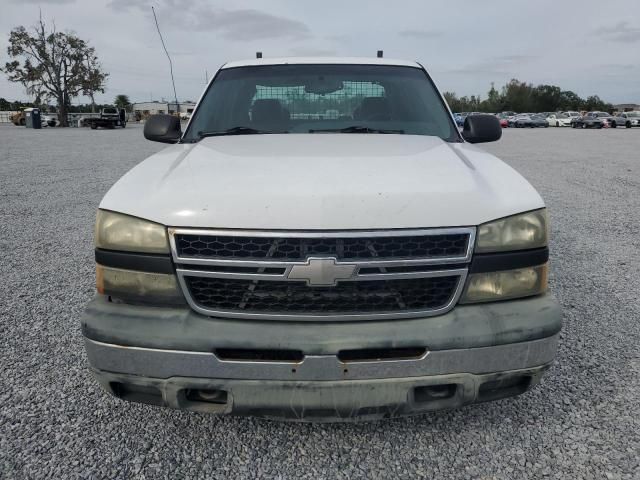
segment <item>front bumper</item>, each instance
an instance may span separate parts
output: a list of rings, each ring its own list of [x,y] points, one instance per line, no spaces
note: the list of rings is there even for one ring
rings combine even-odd
[[[190,410],[298,420],[333,421],[391,417],[447,408],[519,394],[536,384],[555,356],[561,321],[560,309],[552,296],[547,295],[535,298],[481,305],[461,305],[445,315],[420,319],[366,322],[332,323],[249,321],[208,318],[186,309],[153,308],[111,304],[99,295],[87,308],[82,323],[87,353],[92,370],[106,391],[124,399]],[[294,361],[227,359],[215,354],[222,349],[277,351],[298,350],[303,356]],[[409,358],[349,360],[339,355],[346,350],[366,351],[425,346],[423,354]]]

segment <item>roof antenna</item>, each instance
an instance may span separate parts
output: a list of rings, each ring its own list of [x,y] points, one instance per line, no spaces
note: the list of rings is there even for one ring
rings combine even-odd
[[[257,59],[261,59],[263,57],[262,52],[256,52],[256,57]]]
[[[154,6],[151,7],[155,22],[161,41],[163,47],[167,57],[169,61],[170,69],[170,73],[173,87],[177,113],[180,114],[180,106],[178,102],[173,73],[172,62],[166,47],[160,30],[155,11]]]
[[[377,58],[383,58],[383,50],[378,50],[377,53]]]

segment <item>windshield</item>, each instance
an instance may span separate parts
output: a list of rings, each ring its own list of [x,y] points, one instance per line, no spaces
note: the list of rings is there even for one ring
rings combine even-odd
[[[184,141],[195,141],[206,135],[265,133],[390,133],[437,136],[447,141],[460,141],[458,131],[436,89],[421,69],[411,67],[370,65],[283,65],[239,67],[221,70],[201,101],[184,136]]]
[[[103,113],[108,114],[114,114],[118,113],[117,109],[113,108],[105,108],[104,110],[103,108]]]
[[[555,113],[556,118],[569,118],[569,116],[565,114],[561,113],[557,113],[556,115]]]
[[[640,112],[628,112],[626,115],[629,117],[640,117]]]

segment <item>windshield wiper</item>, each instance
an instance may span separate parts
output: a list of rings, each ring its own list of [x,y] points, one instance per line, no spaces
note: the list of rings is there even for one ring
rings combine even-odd
[[[331,129],[310,129],[309,133],[327,132],[348,133],[369,133],[392,134],[404,134],[404,130],[398,129],[380,129],[363,126],[355,125],[350,127]]]
[[[264,134],[287,133],[289,131],[268,131],[255,129],[250,127],[241,126],[237,126],[221,131],[198,132],[198,137],[199,139],[207,137],[217,136],[234,135]]]

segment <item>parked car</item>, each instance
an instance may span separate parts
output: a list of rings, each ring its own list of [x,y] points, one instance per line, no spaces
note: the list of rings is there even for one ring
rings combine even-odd
[[[533,127],[542,128],[548,128],[549,124],[546,119],[546,116],[541,114],[534,114],[530,116],[532,125]]]
[[[552,113],[545,118],[549,126],[558,127],[567,127],[571,126],[571,117],[563,113],[558,112],[556,113]]]
[[[47,113],[42,115],[41,116],[41,120],[42,126],[54,127],[57,126],[58,122],[58,118],[56,114]]]
[[[227,62],[210,82],[184,133],[176,115],[153,115],[144,123],[145,138],[173,145],[135,166],[111,188],[99,205],[95,233],[97,294],[82,315],[82,331],[91,370],[105,390],[122,399],[195,411],[313,421],[387,418],[493,400],[523,393],[538,382],[555,357],[561,324],[560,306],[547,290],[549,230],[545,203],[533,187],[511,167],[471,144],[498,140],[503,134],[495,115],[470,115],[460,132],[426,71],[418,63],[377,58],[323,60],[302,58]],[[341,107],[340,118],[322,116],[331,100]],[[353,81],[373,88],[357,89],[344,87]],[[300,105],[310,117],[291,117]],[[270,85],[254,100],[257,86]]]
[[[605,113],[607,112],[597,112],[605,114],[600,118],[605,118],[607,122],[609,127],[614,128],[618,126],[625,126],[627,122],[627,118],[620,115],[614,114],[616,115]]]
[[[640,127],[640,111],[632,111],[630,112],[624,112],[619,114],[619,117],[622,117],[624,120],[624,124],[626,128],[636,127]]]
[[[524,128],[526,127],[531,128],[535,125],[532,119],[528,114],[520,114],[510,118],[508,121],[508,126],[515,128]]]
[[[572,119],[571,126],[574,128],[596,128],[600,129],[604,127],[609,127],[608,120],[609,115],[603,112],[589,112],[583,116]]]
[[[507,118],[499,118],[501,128],[508,128],[508,122]]]

